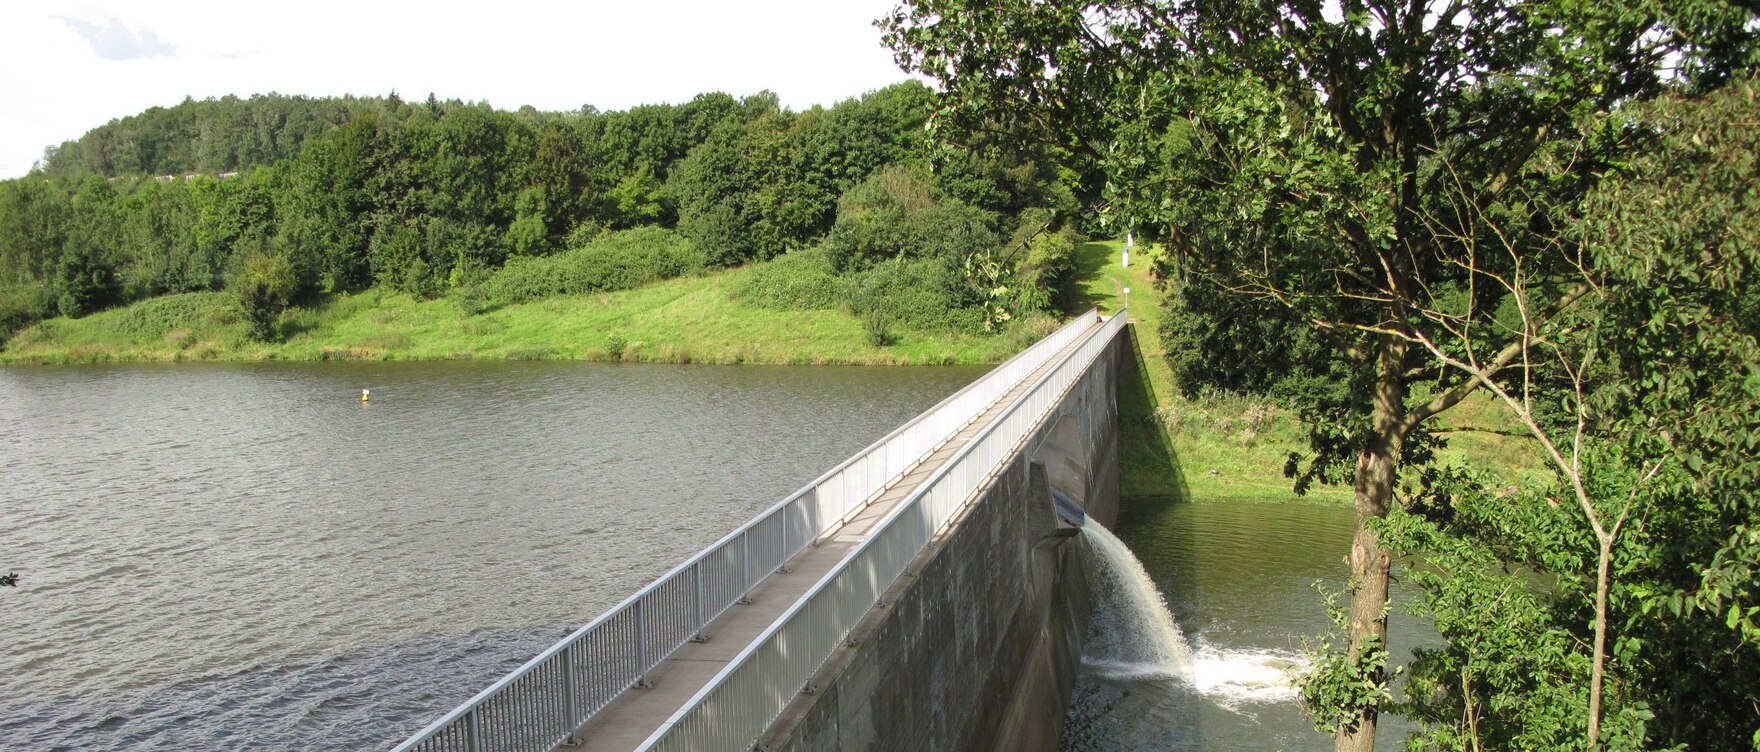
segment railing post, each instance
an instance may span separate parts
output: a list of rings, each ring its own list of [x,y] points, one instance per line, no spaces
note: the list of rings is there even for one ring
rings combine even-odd
[[[637,599],[632,605],[634,616],[636,639],[635,650],[638,662],[639,670],[638,684],[645,684],[645,674],[649,666],[647,659],[646,642],[646,633],[644,599]]]
[[[706,560],[700,560],[692,567],[693,573],[694,613],[695,631],[700,639],[702,629],[705,625],[704,592],[703,593],[702,575],[703,565]]]
[[[582,714],[580,710],[576,662],[578,643],[566,647],[561,655],[563,662],[564,701],[567,712],[567,723],[571,726],[578,725]]]
[[[480,706],[473,708],[467,716],[467,752],[482,752],[483,748],[481,736],[480,722],[478,712]]]

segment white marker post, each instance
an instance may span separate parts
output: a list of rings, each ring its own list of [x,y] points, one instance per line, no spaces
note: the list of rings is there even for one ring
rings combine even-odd
[[[1123,249],[1121,266],[1128,268],[1130,252],[1134,242],[1133,233],[1127,231],[1127,242]]]
[[[1123,288],[1124,304],[1124,308],[1128,310],[1128,304],[1129,300],[1130,288],[1128,287]]]

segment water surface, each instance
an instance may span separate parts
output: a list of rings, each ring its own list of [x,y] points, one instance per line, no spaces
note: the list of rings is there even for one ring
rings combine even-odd
[[[766,507],[982,373],[982,368],[810,368],[459,362],[455,363],[192,365],[0,368],[0,567],[20,573],[19,588],[0,591],[0,708],[0,749],[372,749],[396,742]]]

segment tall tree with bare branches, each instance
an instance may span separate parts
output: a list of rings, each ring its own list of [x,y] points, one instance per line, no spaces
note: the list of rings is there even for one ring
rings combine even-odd
[[[1312,455],[1291,460],[1299,489],[1314,481],[1352,483],[1358,522],[1352,545],[1347,647],[1323,674],[1319,723],[1335,733],[1339,750],[1370,750],[1385,690],[1388,557],[1374,529],[1395,503],[1400,468],[1429,452],[1428,422],[1489,383],[1512,385],[1520,380],[1524,340],[1517,330],[1491,325],[1509,304],[1510,264],[1525,264],[1536,283],[1527,318],[1542,328],[1572,308],[1587,293],[1549,249],[1583,195],[1636,144],[1611,113],[1673,87],[1709,89],[1756,62],[1754,7],[1711,0],[1662,4],[1448,0],[1417,2],[1282,0],[1121,0],[1075,3],[1022,0],[913,0],[882,23],[902,65],[937,79],[944,89],[943,133],[1012,129],[1043,135],[1075,168],[1107,173],[1111,216],[1158,232],[1174,252],[1178,307],[1168,318],[1176,370],[1188,389],[1205,384],[1273,391],[1301,405],[1311,427]],[[1477,239],[1494,227],[1508,230],[1514,253],[1479,256]],[[1423,343],[1454,357],[1473,353],[1474,372],[1452,366]],[[1601,742],[1593,713],[1584,732],[1591,747]],[[1458,321],[1426,317],[1427,308],[1460,312]]]

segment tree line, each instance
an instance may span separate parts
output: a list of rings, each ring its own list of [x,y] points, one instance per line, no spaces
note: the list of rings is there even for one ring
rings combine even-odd
[[[1757,120],[1760,115],[1760,13],[1751,3],[1446,0],[1442,2],[1121,0],[1082,4],[909,0],[882,25],[901,64],[940,81],[946,134],[1008,128],[1040,139],[1069,170],[1104,177],[1099,194],[1118,227],[1157,237],[1170,252],[1161,267],[1172,304],[1160,333],[1182,390],[1227,389],[1269,395],[1301,412],[1311,444],[1284,468],[1298,492],[1316,483],[1349,484],[1357,514],[1348,588],[1325,602],[1337,625],[1302,688],[1305,707],[1341,750],[1370,750],[1381,714],[1401,713],[1422,726],[1410,749],[1747,749],[1760,747],[1760,467],[1760,323]],[[1475,394],[1489,398],[1546,460],[1553,482],[1525,488],[1435,458],[1449,436],[1436,419]],[[1424,592],[1416,608],[1433,619],[1446,645],[1423,653],[1399,677],[1387,666],[1387,584],[1396,565]]]
[[[953,309],[993,308],[987,315],[956,317],[964,325],[996,327],[1013,315],[1060,305],[1082,204],[1041,154],[1002,137],[968,148],[949,148],[925,136],[935,99],[926,87],[911,81],[826,107],[790,112],[769,92],[741,98],[714,92],[678,105],[649,105],[616,112],[501,111],[480,103],[387,97],[314,99],[274,96],[193,101],[120,119],[50,150],[38,168],[24,178],[0,182],[0,335],[53,315],[75,316],[160,295],[225,289],[236,293],[256,335],[273,336],[276,311],[293,300],[375,286],[423,297],[456,294],[479,301],[485,291],[519,289],[515,273],[492,281],[511,261],[524,263],[523,279],[546,275],[566,254],[607,236],[637,229],[667,230],[688,244],[689,263],[668,265],[665,272],[734,266],[832,242],[840,275],[858,275],[885,259],[922,266]],[[555,258],[540,274],[522,260]],[[639,235],[670,249],[669,235]]]

